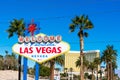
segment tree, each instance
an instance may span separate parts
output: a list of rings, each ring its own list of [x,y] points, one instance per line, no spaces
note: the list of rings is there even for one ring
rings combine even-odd
[[[85,73],[84,76],[85,80],[87,80],[89,75],[89,73]]]
[[[55,63],[62,66],[63,64],[64,66],[64,55],[60,55],[62,56],[59,56],[45,63],[46,64],[50,65],[50,80],[54,80],[54,75]]]
[[[85,72],[85,69],[88,69],[89,63],[89,61],[85,58],[87,57],[83,56],[83,69]],[[76,67],[80,67],[81,65],[81,61],[79,57],[76,62],[75,61]]]
[[[113,49],[115,48],[114,47],[109,45],[108,45],[106,49],[103,51],[101,59],[102,59],[102,61],[106,63],[107,73],[107,80],[113,80],[113,75],[112,77],[113,73],[113,65],[112,67],[113,63],[111,63],[115,61],[116,62],[117,51]]]
[[[73,69],[74,68],[70,67],[70,73],[71,71],[70,76],[71,74],[70,79],[71,80],[73,80],[73,76],[72,71],[73,73]]]
[[[93,71],[94,73],[95,68],[97,68],[97,64],[96,66],[95,62],[90,62],[88,69],[90,69],[92,72],[92,80],[94,80],[94,76]]]
[[[41,68],[40,71],[40,76],[45,77],[45,76],[49,76],[50,74],[50,69],[49,71],[50,68],[46,66],[42,65],[39,67]]]
[[[89,76],[88,74],[88,79],[91,80],[92,80],[92,74],[90,74]]]
[[[80,79],[83,80],[84,80],[84,76],[83,67],[83,60],[84,52],[83,54],[84,46],[84,39],[83,38],[88,36],[88,33],[83,31],[86,30],[94,28],[93,27],[93,26],[92,22],[88,19],[88,16],[81,15],[83,16],[78,17],[80,16],[76,16],[76,17],[72,19],[72,23],[70,24],[70,28],[69,26],[71,32],[74,32],[76,30],[74,29],[79,29],[78,35],[80,38],[80,54],[81,62],[80,75]]]
[[[113,80],[114,80],[115,73],[115,69],[117,69],[117,65],[116,60],[113,60],[112,62],[112,66],[113,70],[111,71],[113,71],[112,76],[113,76]]]
[[[10,39],[15,33],[18,37],[23,35],[24,33],[25,27],[24,20],[22,19],[19,20],[15,19],[14,20],[10,22],[10,25],[8,30],[7,28],[8,36]],[[18,79],[21,80],[21,58],[20,54],[18,58],[19,68]]]
[[[68,69],[69,68],[64,68],[64,73],[67,73]]]
[[[3,70],[4,61],[3,63],[4,59],[2,55],[0,55],[0,70]]]
[[[68,75],[68,68],[64,68],[64,73],[66,78]]]
[[[101,63],[101,59],[98,57],[97,56],[94,60],[95,65],[97,66],[97,80],[98,80],[98,67]]]
[[[28,74],[33,75],[34,75],[35,71],[35,65],[34,68],[30,67],[29,69],[28,67]]]
[[[15,54],[13,52],[11,55],[7,53],[9,52],[6,50],[5,52],[6,54],[4,58],[4,69],[11,70],[12,69],[13,70],[17,70],[17,64],[18,66],[17,59],[15,58]]]
[[[102,75],[103,71],[101,70],[98,71],[98,72],[100,75],[100,80],[102,80]]]

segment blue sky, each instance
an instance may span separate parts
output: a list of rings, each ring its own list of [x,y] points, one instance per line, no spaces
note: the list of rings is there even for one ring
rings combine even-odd
[[[8,50],[11,54],[11,48],[17,41],[17,36],[11,37],[13,38],[8,39],[8,35],[6,32],[6,28],[7,30],[9,26],[9,22],[15,18],[18,19],[24,18],[25,21],[28,22],[32,19],[34,19],[35,22],[39,23],[41,28],[40,32],[49,35],[55,35],[59,34],[62,35],[64,41],[68,42],[71,46],[71,50],[79,50],[79,39],[77,35],[77,29],[75,32],[71,33],[69,31],[69,24],[71,23],[71,19],[78,15],[78,16],[83,14],[88,15],[90,20],[93,22],[94,26],[94,28],[93,29],[88,31],[89,35],[89,37],[84,39],[85,41],[84,50],[97,50],[99,49],[101,53],[105,49],[108,44],[110,45],[114,45],[114,47],[117,51],[118,53],[118,57],[117,61],[118,65],[118,69],[120,69],[120,44],[120,38],[119,34],[120,30],[120,19],[120,0],[1,0],[0,3],[1,3],[0,8],[1,12],[0,10],[0,54],[5,55],[5,50]],[[29,62],[30,66],[34,62]]]

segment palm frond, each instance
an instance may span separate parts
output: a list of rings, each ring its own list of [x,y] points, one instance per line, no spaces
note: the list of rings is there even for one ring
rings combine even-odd
[[[84,36],[87,37],[88,35],[88,33],[83,33],[84,29],[85,30],[92,29],[93,28],[93,24],[92,23],[89,19],[88,16],[83,15],[79,16],[81,17],[77,16],[76,17],[72,19],[72,24],[70,24],[70,28],[69,26],[70,32],[74,32],[76,30],[74,29],[79,29],[78,35],[80,38],[80,33]],[[82,32],[82,33],[81,33],[81,32]]]
[[[74,32],[75,28],[75,24],[70,24],[70,28],[69,26],[70,32]]]
[[[110,62],[114,60],[116,61],[117,54],[116,50],[114,50],[113,46],[108,45],[106,49],[103,51],[101,59],[103,60],[101,61],[107,62],[105,63]]]
[[[10,24],[9,29],[5,30],[9,33],[8,34],[9,39],[11,37],[15,34],[17,34],[19,36],[24,34],[25,26],[23,19],[18,20],[16,19],[12,19],[14,20],[10,22]]]
[[[83,60],[83,65],[84,67],[88,67],[89,63],[89,62],[84,55]],[[79,57],[76,62],[75,61],[76,67],[80,67],[81,63],[81,61]]]
[[[80,67],[81,63],[80,62],[80,58],[78,58],[76,62],[75,61],[76,67]]]
[[[87,37],[88,37],[88,33],[86,32],[84,32],[84,36]]]
[[[62,55],[57,57],[56,56],[55,61],[56,63],[62,66],[63,64],[64,66],[64,56]]]
[[[60,55],[62,56],[59,56],[55,58],[53,58],[53,59],[46,62],[43,64],[50,65],[51,63],[51,61],[53,61],[58,64],[62,66],[64,65],[64,55]]]
[[[13,33],[12,33],[8,35],[8,38],[11,38],[13,35]]]
[[[91,21],[87,18],[86,18],[84,22],[85,26],[84,24],[84,29],[92,29],[94,27]]]

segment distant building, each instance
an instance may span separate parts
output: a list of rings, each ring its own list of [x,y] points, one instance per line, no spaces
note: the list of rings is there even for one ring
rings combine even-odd
[[[67,68],[68,73],[71,73],[70,70],[72,67],[72,73],[75,74],[79,74],[80,70],[80,68],[75,66],[77,65],[75,63],[80,56],[80,51],[71,51],[67,54],[65,54],[65,61],[64,68]],[[87,60],[91,62],[95,59],[93,58],[100,57],[100,50],[91,50],[89,51],[84,51],[84,54]],[[100,65],[99,68],[100,70]]]

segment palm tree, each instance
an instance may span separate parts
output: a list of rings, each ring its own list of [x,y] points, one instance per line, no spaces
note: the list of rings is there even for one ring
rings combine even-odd
[[[94,60],[94,62],[97,66],[97,80],[98,80],[98,66],[100,65],[101,61],[102,60],[98,57],[97,56]]]
[[[85,71],[87,68],[88,70],[89,62],[85,57],[84,55],[83,58],[83,70]],[[76,62],[75,61],[76,67],[80,67],[81,65],[81,61],[79,57]]]
[[[68,73],[68,68],[64,68],[64,73],[66,78],[68,75],[67,71]]]
[[[61,66],[64,65],[64,56],[62,55],[63,56],[59,56],[45,63],[50,64],[50,80],[54,80],[54,75],[55,63],[61,65]]]
[[[107,73],[107,80],[109,80],[113,79],[112,75],[113,71],[112,62],[115,61],[116,63],[116,59],[117,53],[115,49],[114,51],[114,47],[109,45],[108,45],[106,50],[103,51],[101,59],[102,59],[102,61],[106,63]]]
[[[112,76],[113,80],[114,80],[115,70],[116,68],[117,70],[117,66],[116,59],[112,61]]]
[[[73,80],[73,76],[72,71],[73,73],[73,68],[71,66],[70,69],[71,75],[70,73],[71,77],[70,75],[70,80]]]
[[[84,76],[85,80],[87,80],[89,75],[89,73],[85,73]]]
[[[16,19],[15,19],[11,22],[10,23],[9,29],[7,29],[7,31],[9,35],[8,36],[10,39],[15,33],[18,37],[21,36],[24,34],[25,26],[23,19],[18,20]],[[18,79],[21,80],[21,58],[20,54],[18,58],[19,68]]]
[[[98,72],[100,75],[100,80],[102,80],[102,75],[103,71],[101,70],[98,71]]]
[[[64,68],[64,73],[66,73],[68,69],[69,68]]]
[[[96,67],[97,69],[97,64],[96,66],[95,62],[90,62],[88,69],[90,69],[92,72],[92,80],[94,80],[94,76],[93,73],[95,69]]]
[[[5,50],[6,56],[5,54],[4,61],[4,68],[8,70],[9,69],[10,69],[11,60],[10,59],[11,55],[9,55],[7,50]]]
[[[3,68],[4,66],[4,59],[2,55],[0,55],[0,70],[1,70],[5,69]]]
[[[8,55],[8,51],[4,51],[6,52],[6,54],[4,58],[4,68],[12,70],[10,69],[15,70],[17,69],[17,63],[18,65],[17,60],[18,59],[16,59],[14,54],[12,52],[11,56],[9,53]]]
[[[84,42],[83,38],[88,36],[88,33],[83,31],[85,30],[92,29],[93,28],[93,24],[92,23],[88,18],[88,16],[87,16],[81,15],[83,16],[78,17],[80,16],[76,16],[76,17],[72,19],[72,23],[70,24],[70,28],[69,26],[71,32],[74,32],[76,30],[74,29],[79,29],[78,35],[80,38],[80,54],[81,62],[80,75],[81,75],[80,78],[82,80],[84,80],[84,76],[83,67],[83,60],[84,52],[83,54],[84,46]]]

